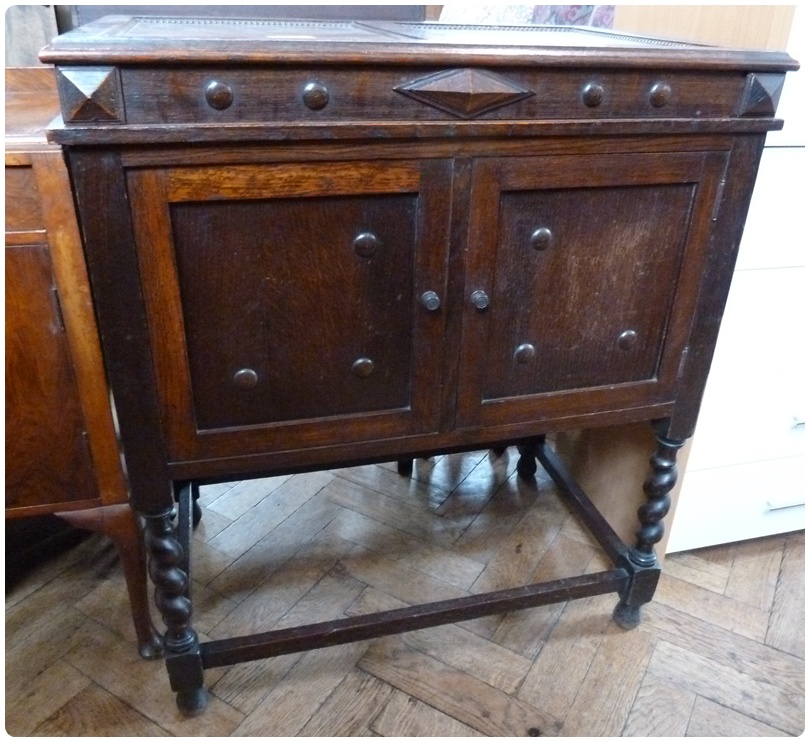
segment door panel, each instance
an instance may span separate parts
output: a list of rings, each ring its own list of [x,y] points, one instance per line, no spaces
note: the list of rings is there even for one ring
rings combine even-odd
[[[350,426],[353,439],[431,431],[437,426],[442,358],[444,307],[430,312],[418,299],[428,289],[444,296],[449,214],[449,168],[446,163],[377,163],[282,165],[132,171],[129,176],[134,209],[139,258],[144,273],[155,366],[163,406],[182,413],[166,415],[171,450],[178,459],[321,445],[344,440]]]
[[[242,201],[176,204],[170,209],[197,425],[199,430],[408,407],[410,395],[413,271],[418,196],[409,194],[393,196],[332,197],[309,203],[299,199],[278,199],[247,203]],[[359,234],[374,235],[377,245],[368,257],[359,255],[352,245]],[[362,364],[353,371],[357,359],[368,359],[369,375]],[[227,249],[221,249],[220,236],[228,233]],[[233,382],[241,371],[245,382]]]
[[[681,352],[685,346],[699,278],[690,268],[702,246],[695,236],[707,228],[724,156],[701,153],[535,158],[529,161],[479,160],[473,175],[473,216],[470,235],[471,269],[468,275],[462,350],[462,378],[459,414],[462,424],[506,422],[553,414],[564,399],[572,412],[579,398],[583,410],[666,401],[673,388]],[[486,293],[486,306],[475,306],[471,299],[476,291]]]

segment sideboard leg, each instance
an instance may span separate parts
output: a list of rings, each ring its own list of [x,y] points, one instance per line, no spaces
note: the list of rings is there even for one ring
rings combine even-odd
[[[55,514],[75,527],[105,534],[113,543],[119,555],[126,583],[132,616],[138,642],[139,654],[145,659],[152,659],[162,656],[163,652],[162,638],[152,622],[148,600],[147,587],[146,560],[142,534],[135,513],[127,503],[119,503],[83,510],[62,512]]]
[[[173,508],[158,514],[144,515],[146,542],[149,559],[149,574],[155,587],[155,602],[167,627],[164,639],[166,662],[171,688],[177,693],[177,703],[180,709],[189,715],[200,713],[207,703],[207,693],[203,685],[203,671],[198,636],[191,626],[192,605],[189,595],[189,576],[182,568],[185,558],[183,547],[177,537],[171,519]]]
[[[651,601],[660,575],[660,567],[654,547],[664,536],[663,520],[670,508],[670,493],[677,481],[676,455],[685,442],[683,439],[669,439],[656,430],[657,449],[650,460],[651,473],[642,486],[647,500],[637,511],[641,527],[636,533],[636,542],[627,554],[632,574],[628,588],[614,611],[614,620],[621,627],[627,629],[635,628],[640,623],[640,606]]]
[[[397,469],[398,473],[402,476],[411,476],[413,469],[413,459],[402,459],[397,461]]]
[[[525,441],[518,444],[517,448],[520,455],[517,466],[518,475],[524,480],[529,481],[533,479],[537,470],[537,459],[536,454],[538,446],[543,444],[545,436]]]
[[[195,529],[202,518],[202,510],[198,501],[200,496],[199,485],[193,482],[191,491],[192,497],[192,524]]]

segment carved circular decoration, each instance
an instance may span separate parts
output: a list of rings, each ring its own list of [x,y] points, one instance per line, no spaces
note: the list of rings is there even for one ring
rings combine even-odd
[[[528,363],[533,360],[536,354],[535,348],[532,344],[526,343],[518,346],[514,353],[514,359],[519,363]]]
[[[223,83],[217,81],[213,81],[206,87],[205,94],[206,102],[213,108],[219,110],[227,109],[233,102],[233,93],[230,87]]]
[[[374,233],[367,232],[359,234],[354,240],[353,246],[356,253],[360,256],[366,258],[371,257],[376,251],[381,243]]]
[[[370,376],[374,369],[374,364],[372,360],[368,358],[360,358],[353,363],[352,370],[357,377],[362,378],[366,378]]]
[[[258,375],[253,369],[247,368],[243,368],[236,372],[233,377],[233,384],[239,388],[247,390],[252,389],[257,385],[258,379]]]
[[[619,335],[618,342],[619,347],[623,350],[630,350],[635,347],[638,341],[638,335],[636,331],[632,330],[626,330]]]
[[[603,86],[597,83],[587,83],[582,90],[582,102],[588,107],[598,107],[603,102],[605,90]]]
[[[490,300],[486,292],[482,290],[477,290],[471,293],[470,299],[474,306],[479,310],[484,310],[489,306]]]
[[[551,230],[545,227],[542,227],[535,230],[532,234],[530,239],[531,245],[536,251],[542,251],[547,249],[552,245],[553,237]]]
[[[327,88],[322,84],[314,82],[310,82],[304,88],[302,98],[305,106],[311,110],[316,111],[325,108],[329,101],[329,93]]]
[[[421,304],[429,311],[433,312],[438,310],[441,305],[441,300],[437,293],[433,291],[425,291],[420,298]]]
[[[672,89],[668,84],[659,82],[652,86],[649,93],[649,99],[652,106],[658,108],[665,106],[671,100],[672,94]]]

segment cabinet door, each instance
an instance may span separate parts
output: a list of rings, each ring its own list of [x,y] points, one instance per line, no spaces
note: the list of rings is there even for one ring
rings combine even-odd
[[[552,156],[518,160],[482,159],[474,165],[469,267],[466,284],[458,416],[461,425],[505,424],[665,403],[672,400],[682,353],[686,347],[714,205],[726,158],[725,153],[686,153]]]
[[[156,372],[171,453],[175,460],[246,454],[432,431],[437,425],[445,307],[420,300],[427,291],[444,298],[450,187],[448,162],[392,162],[272,164],[132,170],[128,178]]]

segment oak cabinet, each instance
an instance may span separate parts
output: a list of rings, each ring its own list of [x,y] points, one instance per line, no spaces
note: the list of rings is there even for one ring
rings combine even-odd
[[[134,504],[145,519],[150,568],[163,618],[170,679],[181,709],[194,714],[204,707],[203,669],[608,592],[620,594],[614,618],[625,629],[638,624],[641,606],[652,599],[660,570],[655,554],[676,476],[676,454],[694,429],[765,134],[781,125],[773,116],[784,75],[797,64],[783,53],[723,50],[573,28],[497,28],[387,23],[285,23],[111,17],[59,38],[41,56],[56,65],[64,122],[50,135],[66,148]],[[192,502],[200,483],[517,443],[520,476],[531,477],[539,460],[615,566],[594,574],[251,636],[201,643],[192,627],[188,575]],[[653,422],[656,436],[634,543],[625,545],[564,468],[546,438],[547,433],[639,421]]]

